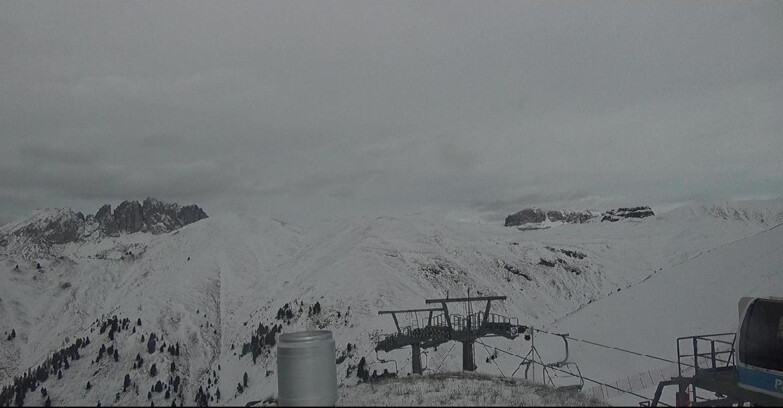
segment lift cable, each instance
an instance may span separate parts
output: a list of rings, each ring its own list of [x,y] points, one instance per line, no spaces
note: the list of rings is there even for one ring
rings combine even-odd
[[[440,364],[434,372],[435,373],[437,373],[445,361],[445,360],[450,354],[452,350],[457,343],[455,341],[452,346],[446,354],[445,354],[443,359]]]
[[[503,372],[500,368],[498,364],[493,357],[488,348],[487,345],[482,342],[479,341],[479,343],[483,345],[485,349],[493,363],[494,363],[501,374],[502,377],[505,378],[505,376]]]
[[[582,375],[582,378],[587,381],[610,388],[614,389],[623,393],[626,393],[643,399],[648,401],[652,399],[643,395],[632,392],[598,381]],[[549,366],[535,360],[531,360],[527,358],[501,349],[496,348],[494,349],[501,352],[521,359],[533,364],[538,364],[550,369],[561,372],[566,374],[573,375],[573,374],[555,367]],[[660,402],[658,403],[664,406],[670,407],[670,405]],[[476,341],[481,344],[485,344],[479,340]]]
[[[573,337],[569,335],[565,335],[568,339],[589,344],[630,354],[649,358],[673,364],[678,364],[689,367],[693,368],[695,366],[690,364],[679,362],[664,358],[621,348],[603,344],[587,340],[578,339]],[[534,330],[547,334],[560,337],[565,336],[562,334],[554,333],[539,329],[535,328]]]

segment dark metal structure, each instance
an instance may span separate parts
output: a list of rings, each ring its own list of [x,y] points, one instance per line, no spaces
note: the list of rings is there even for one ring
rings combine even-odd
[[[658,406],[664,388],[671,386],[677,386],[676,406],[741,406],[746,403],[756,406],[779,406],[783,404],[783,399],[768,394],[747,389],[739,386],[734,357],[736,352],[734,348],[736,333],[722,333],[716,334],[682,337],[677,339],[678,367],[678,376],[666,381],[660,382],[650,405],[654,407]],[[695,370],[691,376],[686,373],[689,368]],[[700,398],[696,390],[702,390],[703,394]]]
[[[651,404],[657,407],[664,387],[676,385],[678,389],[676,401],[678,406],[725,406],[750,404],[756,406],[783,406],[783,298],[760,298],[742,297],[739,302],[739,326],[736,333],[727,333],[682,337],[677,339],[678,376],[659,384]],[[699,397],[696,390],[704,390],[709,392]],[[694,370],[692,375],[685,375],[690,369]]]
[[[526,330],[526,326],[520,326],[517,319],[496,314],[490,312],[492,302],[505,300],[506,296],[487,296],[471,297],[461,298],[427,299],[425,304],[441,304],[439,308],[410,309],[404,310],[379,311],[379,315],[391,314],[398,332],[386,336],[376,344],[376,351],[389,351],[411,346],[413,373],[422,374],[420,349],[434,347],[449,341],[457,341],[463,344],[463,371],[474,371],[476,367],[474,360],[474,343],[477,338],[498,336],[513,339]],[[417,317],[415,326],[400,326],[398,314],[410,314],[427,313],[426,324],[423,320],[421,326]],[[449,306],[455,303],[465,303],[465,315],[450,312]],[[472,302],[487,302],[482,311],[472,312]]]

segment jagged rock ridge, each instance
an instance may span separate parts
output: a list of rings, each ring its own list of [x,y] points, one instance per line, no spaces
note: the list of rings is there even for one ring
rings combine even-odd
[[[548,221],[556,223],[584,223],[598,216],[598,213],[590,211],[580,211],[550,210],[539,209],[535,208],[527,208],[506,217],[505,222],[505,226],[518,226],[526,224],[539,224]]]
[[[610,210],[603,213],[588,210],[584,211],[546,210],[535,208],[527,208],[506,217],[504,225],[508,227],[511,226],[518,226],[528,229],[537,229],[548,228],[548,225],[540,225],[549,223],[556,224],[579,224],[592,221],[600,216],[602,221],[608,221],[612,222],[627,218],[643,218],[655,215],[649,206],[637,206],[639,207],[622,208]]]
[[[55,209],[37,210],[31,216],[11,223],[0,228],[0,248],[16,248],[23,252],[21,256],[29,258],[48,255],[50,246],[83,241],[89,238],[116,237],[123,233],[148,232],[154,234],[160,234],[170,232],[202,219],[208,218],[207,214],[195,204],[183,206],[176,203],[166,203],[153,198],[147,198],[141,204],[137,201],[124,201],[112,211],[111,205],[105,204],[93,215],[85,216],[81,213],[76,213],[70,209]]]
[[[640,206],[638,207],[624,208],[620,208],[616,210],[610,210],[605,213],[601,221],[608,221],[613,222],[618,221],[622,219],[629,218],[644,218],[656,215],[649,206]]]

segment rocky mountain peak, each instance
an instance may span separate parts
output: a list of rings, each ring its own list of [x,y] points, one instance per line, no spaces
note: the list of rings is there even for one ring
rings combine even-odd
[[[35,257],[46,256],[52,246],[83,241],[89,238],[116,237],[123,233],[148,232],[154,234],[170,232],[192,223],[209,217],[202,209],[194,204],[183,206],[176,203],[168,203],[149,197],[142,204],[135,200],[123,201],[112,212],[112,206],[108,204],[101,206],[94,216],[76,213],[70,209],[53,209],[37,210],[30,216],[5,225],[0,230],[0,250],[16,252],[25,257]]]
[[[506,217],[504,226],[522,226],[526,224],[541,224],[546,222],[557,223],[584,223],[598,216],[600,214],[590,211],[547,210],[531,207],[522,210]]]
[[[592,221],[600,217],[600,221],[608,221],[613,222],[628,218],[643,218],[656,215],[649,206],[640,206],[636,207],[625,207],[609,210],[603,213],[589,210],[581,211],[557,210],[545,210],[534,207],[524,209],[506,217],[504,226],[515,226],[525,229],[543,229],[547,228],[552,224],[579,224]]]
[[[656,215],[649,206],[639,206],[637,207],[624,207],[614,210],[610,210],[605,213],[601,221],[608,221],[613,222],[618,221],[622,219],[629,218],[644,218]]]
[[[137,201],[122,201],[111,214],[111,206],[105,204],[96,214],[95,219],[101,226],[101,230],[110,235],[115,235],[122,232],[130,233],[139,232],[149,232],[155,234],[170,232],[202,219],[208,218],[207,214],[199,207],[194,204],[183,206],[176,203],[167,203],[148,196],[141,204]]]

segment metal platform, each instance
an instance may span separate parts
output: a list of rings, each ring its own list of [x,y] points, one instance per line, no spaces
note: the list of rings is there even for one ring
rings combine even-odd
[[[506,296],[482,296],[478,297],[436,299],[427,299],[426,304],[441,304],[440,308],[379,311],[380,315],[389,314],[393,317],[397,332],[387,335],[377,343],[375,350],[385,352],[410,346],[412,350],[412,365],[414,373],[421,373],[420,353],[422,348],[435,347],[449,341],[457,341],[463,343],[463,370],[472,371],[476,369],[473,353],[473,344],[477,338],[486,337],[503,337],[514,340],[520,333],[525,331],[526,326],[518,326],[518,319],[490,313],[491,301],[505,300]],[[415,321],[415,325],[401,327],[399,323],[398,314],[417,314],[428,313],[428,317],[421,321],[420,327],[418,317]],[[449,313],[448,305],[456,302],[466,302],[467,316]],[[470,302],[485,301],[486,305],[483,312],[472,313]]]
[[[678,405],[686,405],[681,399],[687,395],[687,405],[694,406],[741,406],[747,402],[755,406],[783,406],[783,399],[766,394],[746,389],[738,386],[736,367],[733,360],[734,352],[734,333],[693,336],[678,338],[678,376],[659,384],[650,406],[654,407],[658,406],[664,387],[677,385],[678,393]],[[682,373],[691,367],[694,371],[693,375],[687,376]],[[700,398],[697,390],[702,390],[703,394]],[[691,393],[686,394],[690,386]]]

